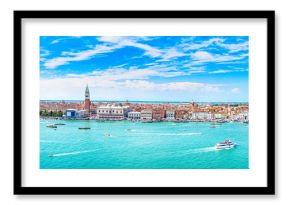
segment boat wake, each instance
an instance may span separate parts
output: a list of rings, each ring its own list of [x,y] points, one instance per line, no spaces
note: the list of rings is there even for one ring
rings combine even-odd
[[[214,147],[207,147],[203,148],[199,148],[191,150],[194,152],[192,153],[201,153],[208,152],[219,151]]]
[[[160,133],[159,135],[174,136],[187,136],[196,135],[200,135],[203,133],[197,132],[195,133]]]
[[[136,132],[136,130],[132,130],[130,131],[135,133],[133,134],[145,135],[160,136],[188,136],[199,135],[203,134],[201,132],[185,133],[167,133],[151,132]]]
[[[86,151],[81,151],[69,152],[65,153],[51,154],[47,155],[50,157],[58,157],[70,155],[76,155],[80,154],[94,152],[98,150],[84,150]]]
[[[130,132],[136,132],[138,130],[132,129],[125,129],[125,131]]]

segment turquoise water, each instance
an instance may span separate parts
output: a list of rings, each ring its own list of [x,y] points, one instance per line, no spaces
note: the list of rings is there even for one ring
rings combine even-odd
[[[149,123],[122,121],[110,122],[99,122],[91,120],[84,121],[54,120],[44,120],[40,122],[40,168],[43,169],[247,169],[249,161],[248,156],[248,125],[238,122],[218,124],[216,128],[212,128],[211,123],[205,122],[193,122],[181,123],[167,122]],[[218,142],[222,141],[228,138],[238,144],[236,148],[228,150],[215,150],[214,145]],[[47,124],[52,124],[54,123],[63,123],[66,125],[60,125],[55,129],[46,127]],[[79,130],[78,127],[90,127],[90,130]]]

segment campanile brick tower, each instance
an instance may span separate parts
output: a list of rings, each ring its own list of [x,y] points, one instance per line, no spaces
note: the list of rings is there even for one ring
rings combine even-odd
[[[85,110],[89,111],[87,112],[90,113],[90,107],[91,103],[90,98],[90,94],[89,89],[87,84],[85,92]]]

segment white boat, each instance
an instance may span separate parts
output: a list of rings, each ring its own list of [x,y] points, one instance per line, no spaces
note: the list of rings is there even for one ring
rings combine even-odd
[[[236,145],[236,144],[229,140],[223,140],[225,141],[216,144],[215,147],[217,149],[231,149],[235,147]]]
[[[45,126],[48,128],[57,128],[57,126],[52,124],[50,124]]]

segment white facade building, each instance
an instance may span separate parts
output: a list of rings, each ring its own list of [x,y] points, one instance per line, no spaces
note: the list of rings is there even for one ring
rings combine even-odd
[[[191,119],[194,120],[210,120],[212,119],[212,115],[211,113],[203,112],[192,112]]]
[[[84,118],[89,116],[89,111],[87,110],[81,110],[77,111],[77,114],[79,118]]]
[[[175,118],[175,111],[167,110],[166,113],[166,120],[174,120]]]
[[[249,119],[248,112],[244,111],[243,111],[238,115],[238,119],[241,121],[249,121]]]
[[[214,119],[225,119],[225,115],[219,113],[215,113],[214,115]]]
[[[141,117],[141,112],[128,112],[128,118],[134,120],[139,120]]]
[[[141,120],[145,121],[149,121],[152,120],[152,110],[142,110],[141,113],[141,117],[140,115],[141,119]]]
[[[127,115],[127,114],[130,110],[131,109],[127,106],[101,106],[97,108],[97,117],[98,119],[111,120],[119,120],[124,119]]]

